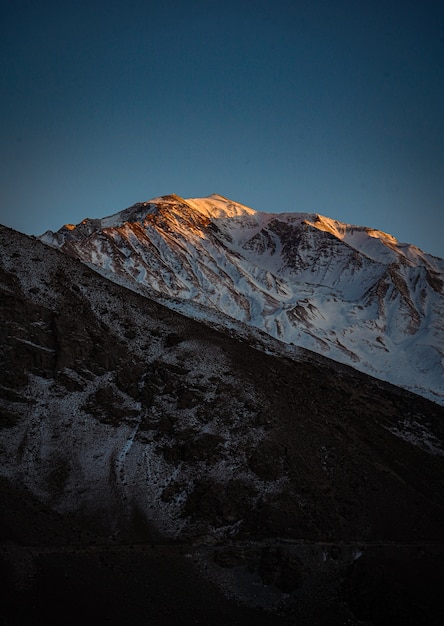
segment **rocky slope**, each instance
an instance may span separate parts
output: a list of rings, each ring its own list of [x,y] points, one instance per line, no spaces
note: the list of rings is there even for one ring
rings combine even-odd
[[[222,324],[228,326],[237,320],[262,330],[283,342],[305,347],[444,404],[444,260],[426,254],[414,246],[400,243],[391,235],[369,228],[348,225],[316,214],[298,213],[261,213],[215,194],[207,198],[183,199],[176,196],[167,196],[136,205],[105,219],[85,219],[80,225],[66,225],[56,233],[46,232],[42,240],[92,265],[112,279],[131,285],[148,287],[153,297],[190,316],[208,320],[223,314]]]
[[[47,623],[78,623],[89,601],[101,622],[140,624],[142,619],[169,624],[323,624],[441,623],[439,585],[443,571],[444,407],[303,349],[291,347],[282,356],[281,343],[250,328],[221,332],[181,315],[140,294],[109,281],[76,260],[33,239],[2,227],[0,231],[1,346],[0,423],[2,526],[2,569],[6,576],[7,600],[2,608],[4,623],[28,623],[37,608]]]

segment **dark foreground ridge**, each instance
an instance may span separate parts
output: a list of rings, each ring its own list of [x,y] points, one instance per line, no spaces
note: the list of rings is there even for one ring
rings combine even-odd
[[[437,624],[443,621],[440,592],[443,568],[444,407],[301,350],[293,358],[276,356],[252,347],[258,337],[238,339],[185,318],[140,295],[105,280],[84,265],[26,236],[4,228],[0,229],[0,309],[2,333],[0,387],[1,567],[5,579],[0,624],[77,624],[91,618],[103,624],[396,624]]]

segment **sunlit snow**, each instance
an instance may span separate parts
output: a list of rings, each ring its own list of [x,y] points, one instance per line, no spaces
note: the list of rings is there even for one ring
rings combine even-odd
[[[149,289],[166,304],[190,316],[211,321],[218,314],[250,325],[285,343],[302,346],[443,403],[444,399],[444,323],[444,261],[421,251],[414,245],[398,243],[392,235],[368,227],[350,225],[313,213],[271,213],[259,212],[215,194],[204,198],[185,199],[172,195],[137,204],[108,218],[84,221],[74,229],[65,227],[56,233],[44,233],[42,240],[80,258],[116,281],[119,276],[127,286],[135,282]]]

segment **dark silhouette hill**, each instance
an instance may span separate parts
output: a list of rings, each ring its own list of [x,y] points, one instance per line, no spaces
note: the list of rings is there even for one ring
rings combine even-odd
[[[280,350],[280,343],[252,329],[221,331],[181,315],[136,292],[106,280],[84,264],[34,239],[2,227],[0,233],[1,368],[0,372],[1,530],[4,601],[1,611],[3,624],[29,624],[38,615],[44,623],[78,623],[90,614],[98,623],[221,624],[441,624],[440,582],[443,572],[444,407],[304,349]]]

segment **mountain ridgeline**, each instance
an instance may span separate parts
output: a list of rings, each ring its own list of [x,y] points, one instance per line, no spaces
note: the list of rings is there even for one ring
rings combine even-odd
[[[109,278],[134,287],[145,286],[152,296],[192,317],[209,321],[219,316],[226,327],[236,320],[261,330],[285,343],[304,347],[444,404],[444,260],[424,253],[413,245],[401,244],[391,235],[369,228],[348,225],[316,214],[298,213],[262,213],[213,194],[209,198],[183,199],[176,196],[166,196],[136,205],[106,219],[85,220],[79,225],[66,225],[56,233],[46,232],[41,240],[95,267]]]

